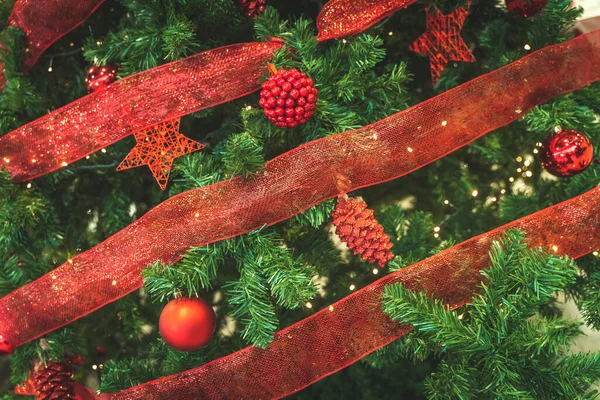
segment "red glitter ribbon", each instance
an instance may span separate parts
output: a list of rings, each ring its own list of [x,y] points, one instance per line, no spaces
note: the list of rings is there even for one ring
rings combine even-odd
[[[0,138],[0,165],[7,168],[15,182],[27,181],[63,167],[139,131],[166,121],[247,95],[259,89],[261,80],[266,74],[266,68],[276,51],[282,47],[282,42],[273,41],[265,43],[236,44],[211,50],[130,76],[114,83],[104,90],[97,91],[7,134]]]
[[[481,281],[480,270],[488,267],[490,262],[488,254],[492,241],[499,239],[508,228],[517,228],[527,232],[530,245],[543,247],[576,258],[590,253],[600,247],[600,187],[583,195],[473,238],[407,268],[389,275],[303,320],[277,333],[272,343],[265,350],[250,346],[225,357],[188,371],[159,379],[115,394],[100,395],[101,400],[169,399],[174,400],[201,399],[269,399],[285,397],[334,373],[410,332],[412,327],[390,320],[381,308],[381,297],[386,285],[400,282],[411,290],[426,291],[443,300],[454,309],[469,302]]]
[[[55,42],[62,37],[80,25],[102,4],[104,0],[18,0],[15,4],[9,19],[9,23],[25,32],[27,45],[24,63],[24,69],[29,70],[37,61],[43,52]]]
[[[340,193],[384,182],[409,173],[444,156],[484,135],[517,119],[533,107],[559,95],[573,91],[600,79],[600,30],[566,42],[537,51],[522,59],[444,93],[425,102],[366,127],[334,135],[302,145],[268,162],[263,172],[249,179],[240,177],[186,192],[170,198],[124,229],[98,245],[80,254],[44,276],[0,299],[0,339],[13,346],[18,346],[63,326],[141,287],[143,283],[140,272],[150,263],[159,260],[166,262],[175,261],[192,246],[200,246],[229,238],[279,222]],[[151,90],[151,81],[139,83]]]
[[[360,33],[390,15],[399,10],[407,7],[417,1],[415,0],[330,0],[322,9],[317,19],[318,39],[320,41],[352,35]]]

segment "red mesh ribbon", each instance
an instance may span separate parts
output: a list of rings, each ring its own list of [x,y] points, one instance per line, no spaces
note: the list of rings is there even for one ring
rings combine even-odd
[[[600,247],[600,187],[583,195],[464,242],[405,269],[389,275],[309,317],[277,333],[273,342],[264,350],[250,346],[228,356],[188,371],[156,380],[119,393],[102,395],[100,400],[168,399],[172,400],[203,399],[269,399],[287,396],[357,361],[368,354],[410,332],[411,327],[391,321],[382,311],[380,299],[385,286],[399,281],[410,289],[429,292],[456,308],[469,302],[481,279],[479,271],[489,266],[488,252],[492,241],[498,239],[507,228],[517,228],[525,231],[532,246],[539,246],[549,249],[557,245],[557,252],[576,258],[589,253]]]
[[[400,113],[363,128],[334,135],[305,144],[268,162],[262,174],[245,179],[240,177],[183,193],[169,199],[126,228],[95,247],[84,252],[37,280],[0,299],[0,339],[17,346],[67,324],[139,288],[143,283],[140,272],[147,264],[157,260],[167,262],[176,260],[192,246],[201,246],[279,222],[340,193],[390,180],[415,170],[522,116],[524,112],[558,95],[572,91],[600,78],[600,30],[564,43],[543,49],[507,66],[476,79]],[[154,80],[140,83],[152,92]],[[585,243],[583,235],[578,233],[579,243]],[[152,113],[142,106],[137,112]],[[591,215],[581,221],[594,221]],[[159,103],[153,109],[163,110]]]
[[[211,50],[139,73],[113,83],[109,88],[88,95],[0,138],[0,166],[7,167],[15,182],[21,182],[49,173],[145,128],[246,95],[260,89],[260,81],[266,74],[266,67],[282,44],[276,41],[265,43],[249,43],[232,45]]]
[[[37,61],[43,52],[55,42],[81,24],[102,4],[104,0],[18,0],[15,4],[9,19],[10,24],[22,30],[26,36],[27,50],[25,54],[24,69],[29,70]]]
[[[317,19],[318,37],[319,41],[342,37],[357,34],[365,30],[395,12],[416,2],[416,0],[330,0],[322,9]]]

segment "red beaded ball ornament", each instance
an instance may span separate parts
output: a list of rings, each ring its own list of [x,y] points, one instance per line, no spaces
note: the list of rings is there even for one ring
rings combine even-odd
[[[550,136],[543,144],[540,157],[542,167],[551,174],[560,177],[572,177],[584,171],[592,163],[594,156],[594,152],[592,144],[589,138],[582,133],[572,130],[564,130]]]
[[[526,18],[534,15],[540,12],[547,4],[549,0],[505,0],[506,8],[512,13]]]
[[[86,76],[85,81],[87,88],[89,94],[95,91],[103,88],[117,80],[116,74],[117,76],[118,67],[113,64],[109,64],[105,66],[92,66],[88,71]]]
[[[235,0],[236,3],[239,9],[246,15],[253,18],[257,18],[260,14],[264,12],[266,8],[266,0]]]
[[[166,305],[161,314],[159,321],[159,331],[164,341],[172,348],[179,351],[195,351],[208,343],[215,331],[216,325],[216,316],[211,305],[205,300],[197,298],[179,298],[171,301]]]
[[[264,109],[264,113],[277,127],[284,127],[293,128],[301,124],[305,124],[315,111],[318,95],[318,91],[314,86],[313,80],[304,73],[294,68],[289,70],[281,69],[277,71],[273,64],[269,66],[272,73],[271,77],[262,85],[263,90],[261,91],[259,105]]]

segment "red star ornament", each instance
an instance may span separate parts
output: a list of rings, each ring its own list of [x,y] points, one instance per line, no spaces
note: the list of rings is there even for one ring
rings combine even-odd
[[[475,58],[460,35],[462,29],[470,8],[470,2],[447,15],[443,15],[438,9],[433,6],[427,9],[426,23],[427,27],[426,32],[422,35],[410,46],[409,50],[419,53],[428,55],[430,60],[432,80],[434,85],[438,82],[445,67],[451,61],[475,62]]]
[[[137,144],[116,169],[119,171],[144,165],[148,166],[161,189],[165,190],[173,163],[175,159],[184,155],[200,150],[205,146],[195,141],[190,139],[179,133],[180,119],[177,119],[158,124],[147,129],[134,134]]]

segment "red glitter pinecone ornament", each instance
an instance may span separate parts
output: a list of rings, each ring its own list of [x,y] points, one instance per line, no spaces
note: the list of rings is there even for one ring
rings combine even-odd
[[[272,63],[269,67],[272,73],[271,77],[262,85],[263,90],[261,91],[259,104],[264,110],[265,115],[278,127],[284,127],[293,128],[301,124],[305,124],[307,121],[315,112],[318,95],[318,91],[314,86],[313,80],[304,73],[294,68],[289,70],[281,69],[278,71]]]
[[[390,250],[392,244],[388,235],[384,233],[383,226],[378,223],[374,216],[374,210],[368,209],[365,202],[354,199],[347,199],[343,197],[339,197],[337,206],[333,214],[333,225],[336,226],[336,233],[342,241],[346,243],[349,248],[353,250],[355,255],[361,254],[363,259],[371,263],[377,262],[380,267],[384,267],[394,256]]]
[[[266,0],[235,0],[236,3],[239,9],[246,15],[253,18],[257,18],[260,14],[264,12],[266,8]]]
[[[75,400],[81,397],[76,396],[75,387],[75,383],[72,378],[74,370],[70,362],[60,363],[55,361],[51,361],[45,364],[40,360],[35,366],[29,377],[22,386],[20,385],[15,388],[15,394],[34,396],[36,400]]]

